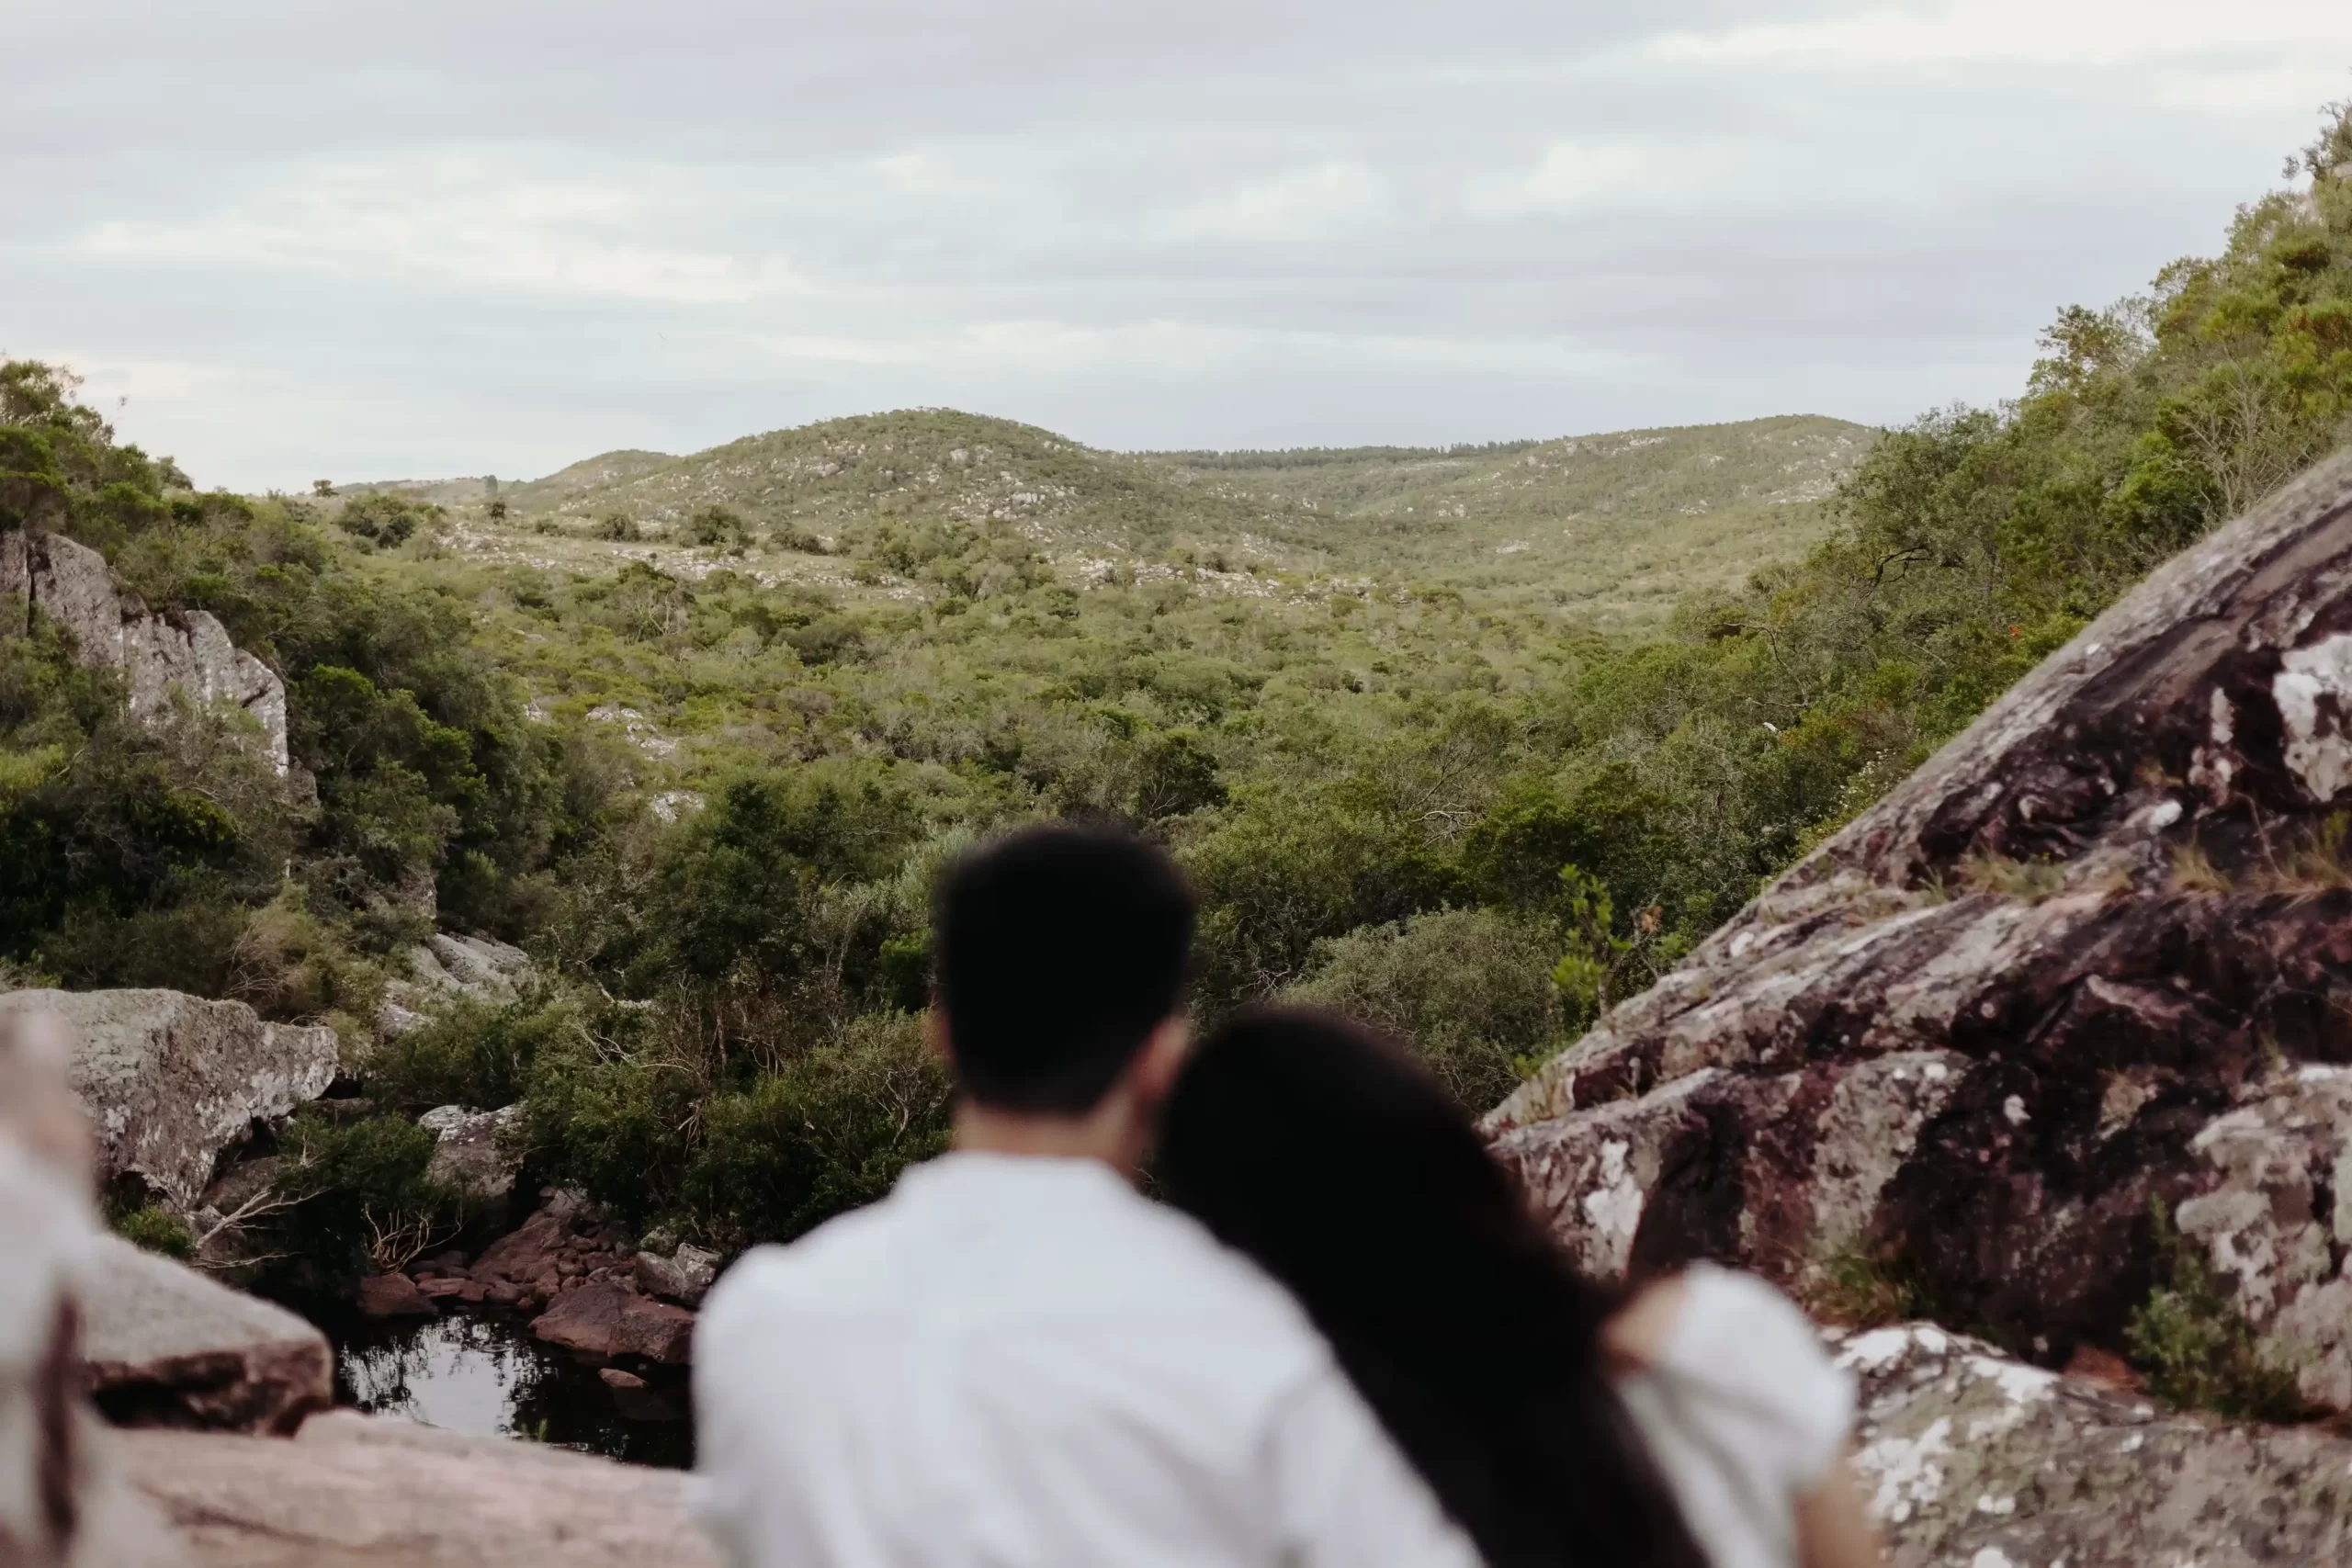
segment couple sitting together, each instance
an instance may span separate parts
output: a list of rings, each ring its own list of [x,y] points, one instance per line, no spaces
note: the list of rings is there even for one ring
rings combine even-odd
[[[1052,827],[999,840],[949,872],[937,897],[934,1032],[958,1082],[954,1151],[908,1172],[888,1197],[786,1247],[753,1249],[718,1282],[696,1329],[697,1515],[736,1568],[1860,1568],[1879,1556],[1844,1463],[1854,1394],[1795,1307],[1759,1281],[1702,1265],[1635,1292],[1581,1277],[1530,1214],[1461,1107],[1403,1050],[1344,1021],[1295,1010],[1256,1010],[1193,1046],[1182,1006],[1195,904],[1177,868],[1150,846],[1111,833]]]

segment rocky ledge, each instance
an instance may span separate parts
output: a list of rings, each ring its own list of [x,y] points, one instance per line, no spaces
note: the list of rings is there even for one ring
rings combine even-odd
[[[288,1433],[333,1400],[333,1359],[327,1341],[316,1328],[298,1316],[108,1235],[91,1237],[80,1294],[85,1327],[82,1353],[87,1384],[99,1409],[115,1424]]]
[[[2133,1312],[2180,1267],[2172,1225],[2312,1405],[2352,1408],[2352,454],[2334,459],[2165,567],[2024,680],[1919,771],[1786,874],[1650,989],[1618,1008],[1489,1117],[1497,1145],[1586,1267],[1608,1274],[1702,1255],[1755,1268],[1810,1295],[1826,1276],[1877,1269],[1950,1321],[1981,1326],[2056,1367],[2084,1346],[2122,1350]]]
[[[2316,1428],[2233,1425],[2163,1412],[2132,1394],[2022,1364],[1981,1343],[1928,1325],[1907,1325],[1839,1337],[1838,1359],[1859,1378],[1861,1409],[1857,1463],[1871,1508],[1888,1534],[1892,1568],[2139,1568],[2193,1563],[2203,1568],[2352,1562],[2352,1442]]]
[[[130,1480],[160,1506],[198,1568],[449,1568],[458,1564],[496,1563],[502,1568],[717,1568],[718,1557],[684,1514],[682,1473],[635,1467],[515,1440],[466,1437],[399,1420],[339,1412],[311,1419],[293,1440],[153,1431],[117,1434]]]

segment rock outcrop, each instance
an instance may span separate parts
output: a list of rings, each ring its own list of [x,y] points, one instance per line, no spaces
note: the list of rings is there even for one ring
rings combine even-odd
[[[114,1423],[261,1433],[288,1433],[333,1400],[333,1356],[325,1338],[314,1326],[286,1310],[226,1287],[201,1274],[108,1235],[93,1240],[83,1299],[85,1378],[99,1407]]]
[[[718,1252],[683,1243],[668,1255],[641,1249],[635,1258],[632,1273],[638,1285],[650,1294],[690,1307],[697,1307],[715,1281],[723,1258]]]
[[[475,1112],[458,1105],[435,1108],[418,1119],[421,1125],[435,1135],[437,1143],[426,1173],[435,1179],[461,1188],[481,1200],[503,1200],[511,1193],[522,1163],[510,1134],[521,1112],[519,1105]]]
[[[376,1021],[378,1037],[390,1039],[421,1026],[439,1010],[458,1000],[494,1006],[510,1003],[538,987],[539,976],[528,955],[516,947],[483,937],[437,933],[427,942],[411,946],[405,953],[411,977],[394,979],[389,986]]]
[[[2183,1562],[2215,1568],[2352,1562],[2352,1441],[2312,1428],[2233,1426],[2158,1412],[2146,1403],[2009,1359],[1986,1345],[1922,1324],[1850,1335],[1838,1346],[1840,1361],[1859,1377],[1861,1410],[1856,1462],[1870,1507],[1888,1535],[1891,1568],[2132,1568]]]
[[[401,1420],[339,1412],[311,1419],[293,1440],[153,1431],[119,1434],[131,1476],[181,1532],[198,1568],[444,1568],[480,1563],[509,1568],[718,1568],[718,1559],[685,1515],[684,1473],[616,1463],[537,1444],[455,1434]]]
[[[2352,455],[2324,465],[2163,569],[2038,669],[1908,780],[1782,877],[1648,992],[1623,1004],[1489,1116],[1489,1133],[1586,1265],[1610,1272],[1704,1253],[1805,1288],[1824,1269],[1859,1258],[1896,1269],[1951,1321],[1984,1325],[2057,1365],[2084,1342],[2111,1347],[2158,1274],[2155,1205],[2169,1211],[2315,1403],[2352,1409]]]
[[[0,594],[19,595],[73,635],[81,661],[119,670],[126,676],[130,711],[142,716],[168,708],[175,688],[198,705],[229,702],[254,717],[266,751],[279,774],[288,772],[287,698],[281,679],[259,660],[235,647],[219,619],[205,611],[153,613],[118,582],[102,555],[58,534],[17,529],[0,532]],[[25,631],[22,624],[0,630]]]
[[[255,1123],[277,1121],[324,1092],[336,1075],[337,1038],[325,1027],[265,1023],[243,1003],[208,1001],[166,989],[135,989],[76,992],[34,989],[0,994],[0,1018],[48,1012],[62,1018],[74,1037],[71,1078],[96,1132],[100,1181],[133,1175],[184,1212],[195,1208],[212,1181],[220,1154],[245,1138]]]

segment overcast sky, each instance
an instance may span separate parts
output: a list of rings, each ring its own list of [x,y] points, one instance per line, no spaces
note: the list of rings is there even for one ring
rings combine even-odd
[[[2175,255],[2216,250],[2234,204],[2272,186],[2326,100],[2352,96],[2352,4],[2333,0],[1977,0],[1908,6],[1714,0],[1188,0],[1147,6],[1105,0],[575,0],[551,6],[458,0],[4,0],[0,108],[0,352],[70,361],[133,440],[177,457],[202,485],[300,488],[311,479],[538,473],[616,446],[687,451],[754,431],[877,409],[942,403],[1022,419],[1112,447],[1477,441],[1810,411],[1878,423],[2014,391],[2055,308],[2131,292]]]

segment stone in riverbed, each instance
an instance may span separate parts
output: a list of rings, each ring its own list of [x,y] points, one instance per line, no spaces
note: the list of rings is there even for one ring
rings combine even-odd
[[[439,1313],[432,1299],[406,1274],[394,1272],[366,1277],[359,1283],[358,1306],[363,1314],[376,1319],[413,1316],[433,1317]]]
[[[650,1300],[619,1281],[605,1280],[583,1283],[556,1298],[548,1311],[530,1323],[531,1333],[541,1340],[602,1359],[633,1356],[665,1364],[683,1365],[689,1360],[694,1314],[673,1304]]]
[[[70,1079],[92,1122],[98,1147],[98,1176],[102,1182],[133,1175],[184,1212],[198,1205],[222,1152],[243,1140],[255,1123],[280,1120],[323,1093],[335,1077],[338,1050],[332,1029],[263,1022],[243,1003],[209,1001],[163,988],[80,992],[32,989],[0,994],[0,1018],[47,1011],[62,1018],[74,1038]]]
[[[83,1298],[85,1324],[83,1354],[89,1385],[99,1408],[119,1425],[183,1427],[252,1432],[288,1432],[332,1400],[332,1355],[318,1329],[283,1309],[230,1289],[197,1272],[109,1235],[95,1238]]]

